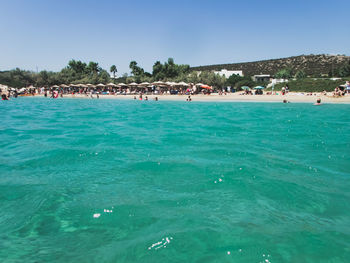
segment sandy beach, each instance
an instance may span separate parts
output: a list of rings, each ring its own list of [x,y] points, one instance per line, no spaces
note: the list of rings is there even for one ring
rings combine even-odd
[[[195,95],[191,96],[192,101],[205,102],[235,102],[233,101],[242,102],[283,102],[283,100],[293,103],[315,103],[319,97],[323,103],[350,103],[350,94],[342,97],[334,97],[329,94],[328,96],[318,93],[311,96],[306,94],[289,92],[287,95],[241,95],[241,93],[232,93],[225,95],[219,95],[216,93],[208,95]],[[147,96],[149,100],[153,100],[158,96],[158,100],[165,101],[186,101],[189,95],[143,95],[143,100]],[[138,95],[99,95],[99,99],[110,99],[133,100],[135,96],[138,100],[139,96]],[[63,98],[82,98],[91,99],[89,96],[78,94],[73,95],[64,95]],[[96,99],[96,94],[94,94],[92,98]],[[43,97],[43,95],[35,95],[39,96]]]

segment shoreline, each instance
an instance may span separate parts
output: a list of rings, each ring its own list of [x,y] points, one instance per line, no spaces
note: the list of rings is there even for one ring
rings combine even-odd
[[[303,95],[299,93],[292,93],[292,92],[286,95],[241,95],[237,93],[232,93],[225,95],[212,94],[210,95],[191,95],[192,102],[257,102],[278,103],[282,103],[284,99],[291,103],[314,103],[320,98],[322,103],[343,104],[350,104],[350,95],[343,96],[338,98],[319,94],[311,96]],[[147,96],[149,101],[153,101],[156,96],[159,101],[186,101],[189,95],[143,95],[143,100]],[[134,96],[139,100],[139,95],[104,95],[99,94],[99,99],[105,99],[134,100]],[[91,99],[91,97],[79,94],[73,95],[64,95],[63,98],[78,99]],[[41,95],[29,96],[19,96],[22,97],[45,97]],[[92,99],[97,99],[95,93]]]

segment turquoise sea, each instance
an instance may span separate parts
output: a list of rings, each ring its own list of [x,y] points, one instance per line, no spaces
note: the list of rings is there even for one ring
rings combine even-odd
[[[250,262],[350,262],[350,105],[327,104],[320,106],[298,103],[285,104],[277,103],[126,101],[120,100],[19,98],[0,102],[0,262]]]

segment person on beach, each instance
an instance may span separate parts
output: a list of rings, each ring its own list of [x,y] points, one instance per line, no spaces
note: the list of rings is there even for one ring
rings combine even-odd
[[[345,92],[349,94],[350,92],[350,81],[346,81],[345,87],[346,85]]]
[[[142,94],[139,95],[139,100],[142,100]]]
[[[286,88],[284,87],[283,86],[281,91],[282,95],[285,95],[286,93]]]
[[[340,86],[337,86],[334,91],[333,95],[334,97],[338,97],[342,96],[342,93],[340,88],[338,87]]]

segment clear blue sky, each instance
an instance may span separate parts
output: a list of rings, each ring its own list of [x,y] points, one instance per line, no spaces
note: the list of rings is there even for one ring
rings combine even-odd
[[[128,65],[131,60],[136,60],[140,66],[149,71],[156,60],[165,61],[169,57],[174,57],[176,63],[190,64],[190,66],[259,60],[305,54],[350,54],[350,0],[283,0],[175,0],[122,1],[114,0],[0,0],[0,71],[17,67],[30,70],[45,69],[56,71],[67,65],[70,59],[99,62],[102,67],[108,69],[113,63],[117,66],[119,75],[129,71]]]

